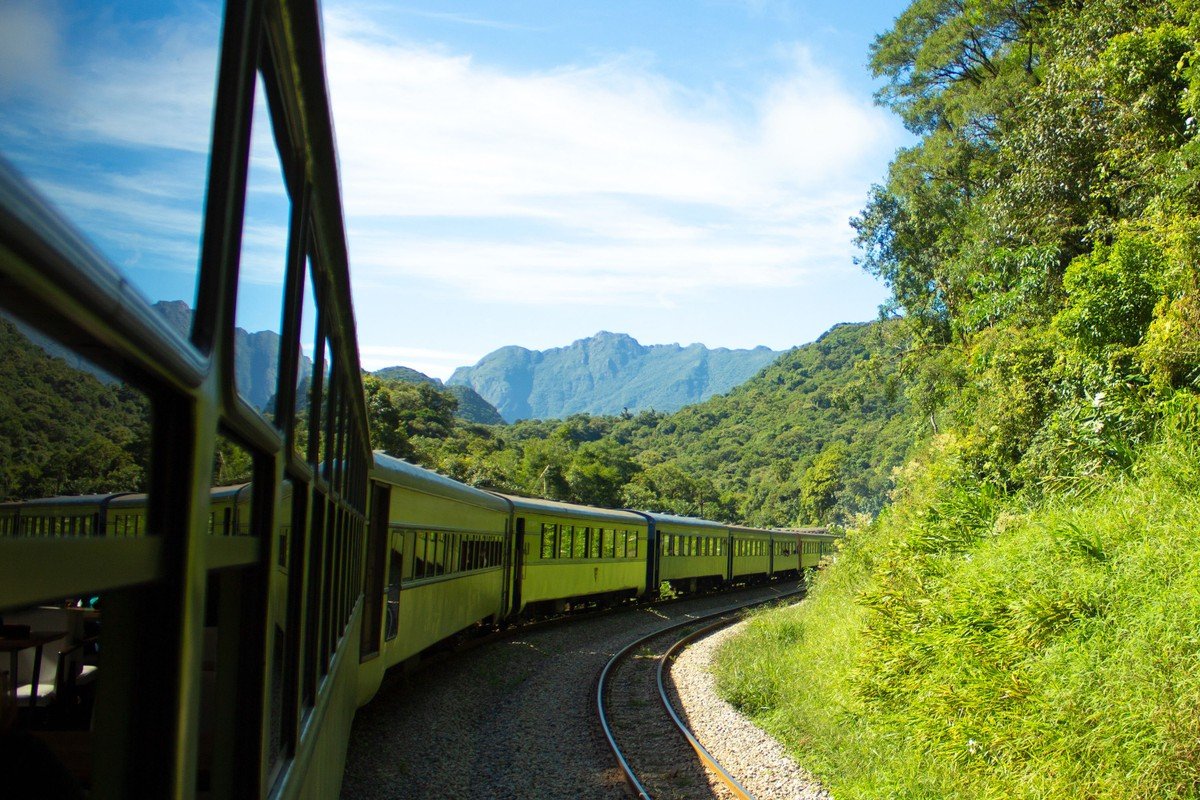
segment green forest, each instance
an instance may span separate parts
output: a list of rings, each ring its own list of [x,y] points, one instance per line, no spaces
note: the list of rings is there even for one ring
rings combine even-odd
[[[916,144],[899,152],[854,221],[863,267],[891,288],[886,333],[911,414],[926,430],[895,477],[888,504],[869,524],[851,526],[837,561],[819,574],[809,600],[793,610],[761,616],[721,660],[718,680],[727,696],[777,734],[840,800],[859,798],[1188,798],[1200,796],[1200,401],[1200,140],[1196,139],[1200,84],[1200,5],[1193,2],[999,2],[990,0],[917,0],[874,42],[869,63],[884,85],[877,97],[915,134]]]

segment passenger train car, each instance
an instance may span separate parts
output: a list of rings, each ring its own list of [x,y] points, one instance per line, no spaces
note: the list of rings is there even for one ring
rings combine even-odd
[[[355,602],[361,621],[359,641],[348,644],[356,706],[371,700],[387,669],[414,661],[428,648],[457,636],[564,611],[658,597],[661,591],[689,592],[797,576],[833,550],[836,537],[819,528],[796,530],[759,529],[658,513],[611,509],[485,492],[376,451],[369,474],[370,503],[361,566],[366,591]],[[119,493],[105,496],[56,497],[0,504],[0,537],[49,541],[80,537],[115,540],[150,536],[147,494]],[[292,527],[290,512],[283,513],[276,526],[277,557],[270,570],[268,606],[275,640],[286,640],[298,604],[289,602]],[[210,489],[206,536],[252,538],[254,487],[245,484]],[[210,607],[204,614],[201,654],[205,663],[216,660],[222,637],[220,609]],[[53,624],[52,607],[9,610],[7,623]],[[201,709],[212,707],[221,688],[216,670],[205,666],[200,673]],[[198,733],[201,742],[212,738],[218,719],[202,710]],[[210,781],[216,754],[202,749],[198,756],[199,775]],[[289,481],[281,486],[285,508],[295,498]],[[80,665],[94,679],[98,666]],[[63,690],[58,685],[44,691],[47,698]]]
[[[80,365],[79,377],[137,395],[144,409],[143,481],[111,486],[112,493],[32,499],[0,505],[0,648],[0,677],[35,728],[54,702],[89,696],[88,711],[75,731],[46,726],[36,732],[95,798],[325,798],[338,794],[354,710],[375,692],[385,671],[459,631],[574,607],[651,596],[665,583],[678,589],[710,587],[808,568],[833,541],[821,532],[760,531],[648,513],[597,509],[483,492],[370,451],[318,1],[314,0],[205,0],[197,4],[80,4],[53,20],[73,27],[63,49],[82,59],[89,34],[105,65],[120,51],[123,79],[145,99],[135,119],[91,120],[93,130],[128,132],[141,160],[89,195],[82,180],[110,168],[124,140],[83,149],[66,127],[62,93],[41,99],[51,115],[32,119],[15,102],[36,96],[37,75],[12,76],[0,139],[0,326]],[[158,312],[98,244],[123,224],[120,234],[144,247],[130,256],[170,254],[157,277],[167,280],[192,267],[191,313],[180,328]],[[278,351],[252,368],[273,378],[269,406],[249,402],[237,330],[242,310],[277,308]],[[154,168],[187,163],[197,171],[195,192],[173,207],[159,191],[183,183],[150,181]],[[236,486],[214,486],[214,466],[227,444],[245,457],[253,480]],[[275,218],[263,226],[250,218],[264,162],[280,184]],[[201,23],[191,37],[147,35],[179,28],[173,19],[140,20],[138,14],[196,13]],[[21,475],[27,453],[17,446],[3,454],[0,493],[21,496],[2,481]],[[127,57],[117,28],[124,23],[151,57],[141,64]],[[172,51],[184,41],[208,45],[212,64]],[[0,775],[35,796],[38,775]],[[151,234],[195,227],[164,247]],[[274,236],[274,256],[246,249]],[[88,109],[118,113],[107,94]],[[185,85],[160,56],[175,70],[201,65]],[[120,212],[143,211],[138,230]],[[277,284],[262,283],[267,265],[280,276]],[[105,29],[90,30],[87,19],[98,14]],[[106,430],[129,431],[125,417]],[[75,77],[110,78],[98,69]],[[82,85],[70,97],[90,97]]]

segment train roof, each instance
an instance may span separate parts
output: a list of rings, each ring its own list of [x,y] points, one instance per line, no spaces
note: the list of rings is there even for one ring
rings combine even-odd
[[[128,493],[118,496],[114,496],[114,498],[109,504],[109,508],[119,508],[145,506],[149,496],[145,493]]]
[[[749,526],[739,525],[729,525],[729,530],[739,533],[762,534],[760,535],[768,536],[783,532],[777,529],[766,529]]]
[[[497,511],[506,512],[510,509],[508,503],[496,494],[476,488],[378,451],[374,451],[373,478],[439,497],[470,503]]]
[[[827,528],[821,527],[808,527],[806,528],[792,528],[780,529],[780,532],[794,534],[809,538],[825,540],[838,540],[845,537],[841,534],[830,533]]]
[[[72,495],[38,498],[21,501],[15,501],[2,504],[3,507],[17,507],[22,509],[35,510],[52,507],[102,506],[106,501],[122,496],[127,493],[100,493],[98,494]]]
[[[727,530],[732,526],[704,519],[662,513],[638,511],[637,513],[653,520],[656,526],[663,525],[679,525],[712,529]]]
[[[497,493],[497,496],[505,499],[515,508],[523,511],[574,517],[600,521],[645,525],[645,519],[637,513],[623,510],[601,508],[545,499],[524,497]]]

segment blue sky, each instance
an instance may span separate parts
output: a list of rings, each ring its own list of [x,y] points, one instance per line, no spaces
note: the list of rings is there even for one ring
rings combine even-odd
[[[329,83],[338,141],[361,353],[367,369],[402,363],[442,378],[499,346],[558,347],[601,330],[628,332],[644,343],[702,342],[710,346],[784,348],[810,341],[834,323],[873,318],[885,290],[854,266],[849,220],[905,135],[893,118],[872,105],[866,48],[903,8],[902,2],[468,2],[422,3],[327,0],[323,3]],[[219,23],[210,5],[55,3],[48,0],[9,0],[0,13],[0,148],[152,299],[191,299],[206,144],[191,132],[207,130]],[[286,221],[276,162],[265,124],[256,130],[245,251],[250,282],[239,300],[239,323],[251,330],[277,326],[278,257]]]

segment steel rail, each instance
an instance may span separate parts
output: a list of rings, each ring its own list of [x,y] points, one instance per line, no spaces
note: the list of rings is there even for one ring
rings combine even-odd
[[[805,594],[804,588],[766,599],[754,601],[672,624],[637,639],[624,647],[611,658],[600,672],[596,689],[596,706],[602,730],[627,783],[634,791],[639,800],[653,800],[652,796],[636,775],[616,740],[605,707],[605,697],[607,693],[609,677],[614,670],[633,650],[649,641],[676,630],[733,614],[740,618],[749,609]],[[674,712],[669,703],[665,701],[672,720],[696,751],[705,765],[711,767],[739,797],[754,800],[719,764],[699,743]],[[731,624],[734,620],[725,619],[708,626],[704,630]],[[662,660],[659,665],[659,687],[662,692]]]
[[[732,623],[737,620],[720,619],[715,622],[687,634],[676,642],[659,658],[656,673],[656,679],[659,696],[663,706],[678,730],[695,752],[703,764],[718,776],[721,780],[739,800],[756,800],[753,796],[727,771],[696,737],[679,715],[667,692],[664,679],[664,675],[679,653],[692,642]]]

